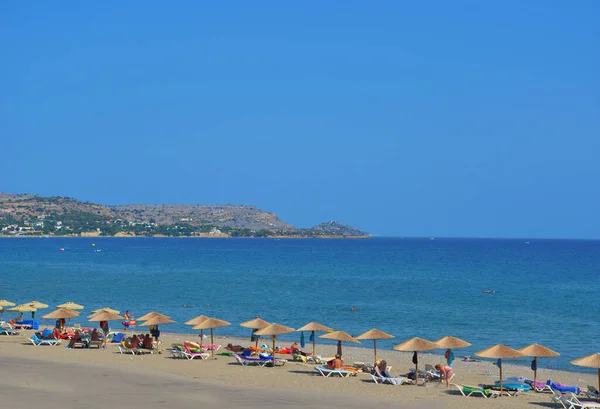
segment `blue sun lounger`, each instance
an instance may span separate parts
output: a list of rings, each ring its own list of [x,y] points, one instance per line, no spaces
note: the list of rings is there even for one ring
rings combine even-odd
[[[43,339],[39,338],[36,334],[33,334],[32,338],[30,338],[30,340],[35,346],[44,345],[48,345],[53,346],[57,345],[61,342],[60,341],[56,339]]]

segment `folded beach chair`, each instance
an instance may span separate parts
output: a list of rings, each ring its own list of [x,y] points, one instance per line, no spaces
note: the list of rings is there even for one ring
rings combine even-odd
[[[21,334],[19,332],[12,329],[2,328],[0,328],[0,335],[17,335]]]
[[[452,384],[459,390],[462,395],[466,397],[471,396],[482,396],[485,398],[496,397],[500,396],[500,392],[489,389],[485,389],[481,387],[457,384]]]
[[[189,360],[193,360],[195,358],[199,358],[203,360],[207,360],[210,356],[211,355],[205,352],[195,352],[191,351],[189,347],[184,343],[183,346],[185,355]]]
[[[56,339],[43,339],[39,338],[36,334],[33,334],[32,338],[28,339],[36,346],[43,345],[48,345],[53,346],[57,345],[61,342],[60,341]]]
[[[319,366],[315,366],[314,368],[324,377],[329,377],[335,375],[337,375],[341,377],[348,377],[354,375],[356,375],[356,372],[351,371],[347,369],[328,369],[327,367]]]

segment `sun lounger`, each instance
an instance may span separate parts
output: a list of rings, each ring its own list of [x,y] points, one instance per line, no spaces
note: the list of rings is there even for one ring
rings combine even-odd
[[[412,381],[407,378],[403,377],[386,377],[375,374],[370,374],[375,383],[385,384],[396,385],[408,384],[412,384]]]
[[[266,359],[253,357],[249,357],[237,354],[233,354],[233,356],[236,360],[239,363],[243,366],[253,365],[262,366],[272,363],[272,359]]]
[[[0,328],[0,335],[17,335],[21,334],[19,332],[12,329],[2,328]]]
[[[570,403],[571,401],[571,408],[576,409],[599,409],[600,407],[600,402],[598,402],[594,400],[593,401],[583,400],[579,399],[577,395],[571,392],[570,397],[566,398]]]
[[[32,338],[28,339],[36,346],[43,345],[57,346],[60,342],[60,341],[56,339],[43,339],[39,338],[36,334],[33,334]]]
[[[171,354],[173,358],[180,359],[188,359],[188,357],[184,349],[182,344],[172,344],[171,348],[167,348],[167,349]]]
[[[500,392],[489,389],[485,389],[481,387],[457,384],[452,384],[459,390],[462,395],[466,397],[473,396],[481,396],[485,398],[496,397],[500,396]]]
[[[199,358],[203,360],[207,360],[210,356],[210,354],[205,352],[195,352],[191,351],[189,347],[185,344],[183,344],[183,350],[185,354],[185,355],[189,360],[193,360],[195,358]]]
[[[344,377],[355,376],[357,372],[346,369],[328,369],[327,367],[319,366],[315,366],[314,368],[324,377],[328,377],[338,375],[336,376]]]
[[[588,398],[592,399],[596,399],[596,400],[600,399],[600,394],[596,388],[594,386],[588,385],[587,390],[583,391],[583,392]]]
[[[120,353],[123,354],[131,353],[133,355],[140,355],[144,353],[145,351],[140,348],[132,348],[130,344],[126,341],[122,341],[118,346]],[[145,350],[150,353],[151,353],[149,350]]]
[[[9,322],[11,326],[11,328],[18,329],[31,329],[34,327],[30,324],[26,323],[18,323],[13,320],[10,320]]]
[[[581,389],[579,387],[575,386],[570,386],[556,383],[549,379],[546,383],[548,385],[554,390],[563,393],[572,393],[579,394],[581,393]]]

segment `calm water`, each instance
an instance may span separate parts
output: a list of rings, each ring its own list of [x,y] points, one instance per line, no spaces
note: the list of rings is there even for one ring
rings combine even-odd
[[[228,320],[235,325],[215,330],[220,335],[247,336],[250,331],[237,325],[258,315],[268,321],[297,327],[314,320],[355,335],[375,327],[395,335],[395,339],[378,342],[378,347],[387,348],[416,335],[433,340],[445,335],[458,336],[472,343],[473,347],[457,351],[457,355],[469,354],[497,343],[519,348],[530,343],[539,343],[561,352],[561,357],[540,361],[540,366],[582,371],[569,364],[569,360],[599,351],[598,294],[600,287],[600,241],[524,240],[379,238],[367,240],[286,240],[264,239],[53,238],[49,239],[0,239],[0,297],[19,303],[35,299],[53,306],[70,300],[86,305],[83,316],[93,309],[108,306],[140,315],[151,310],[163,311],[179,323],[161,328],[168,331],[191,331],[181,322],[201,314]],[[495,289],[495,294],[482,294],[483,289]],[[38,317],[51,310],[38,312]],[[286,339],[298,339],[297,334]]]

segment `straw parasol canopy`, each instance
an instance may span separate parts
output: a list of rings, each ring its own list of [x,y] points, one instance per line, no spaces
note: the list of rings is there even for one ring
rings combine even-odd
[[[209,317],[202,315],[201,315],[185,322],[184,324],[186,325],[190,325],[195,326],[203,322],[207,319],[209,318]],[[203,329],[200,329],[200,345],[202,348],[203,342]]]
[[[88,316],[90,322],[91,321],[105,321],[120,320],[124,320],[124,317],[107,310],[101,310],[96,313],[91,315],[92,316]]]
[[[585,357],[580,358],[570,361],[571,364],[598,369],[598,387],[600,390],[600,353],[595,353]]]
[[[107,311],[116,314],[120,314],[120,311],[118,310],[107,307],[102,307],[104,308],[97,309],[91,312],[91,314],[88,318],[95,314],[100,312],[103,311]]]
[[[73,310],[77,310],[84,309],[84,306],[70,301],[68,302],[67,302],[57,306],[57,308],[63,308]]]
[[[501,344],[498,344],[489,348],[475,353],[476,356],[487,358],[495,358],[499,360],[500,380],[500,390],[502,393],[502,359],[521,358],[525,356],[522,352],[511,348]]]
[[[79,316],[80,314],[79,312],[69,309],[63,308],[59,308],[54,311],[43,316],[42,318],[47,319],[62,319],[73,318]]]
[[[2,299],[1,301],[0,299],[0,307],[10,307],[15,306],[15,303]]]
[[[275,350],[276,336],[278,335],[287,333],[295,331],[294,329],[289,327],[278,324],[273,323],[261,329],[255,333],[257,335],[272,336],[273,346],[272,359],[273,357],[273,367],[275,367],[275,358],[276,348]]]
[[[256,315],[255,319],[241,323],[240,326],[248,328],[251,328],[253,331],[252,335],[255,340],[255,344],[257,348],[258,344],[259,337],[255,337],[255,333],[259,330],[264,328],[271,324],[270,323],[261,319],[257,316]]]
[[[561,355],[557,352],[552,350],[544,346],[536,344],[532,344],[525,347],[519,349],[518,351],[527,356],[533,357],[532,365],[531,365],[534,372],[534,386],[537,379],[537,357],[557,357]]]
[[[472,344],[459,338],[451,336],[446,336],[433,342],[438,345],[438,348],[443,349],[457,349],[467,347],[472,345]]]
[[[22,304],[8,309],[7,311],[14,312],[33,312],[37,311],[37,308],[29,304]]]
[[[341,359],[342,355],[342,342],[359,343],[361,342],[350,335],[343,331],[336,331],[320,336],[319,338],[335,340],[339,341],[338,342],[338,346],[337,351]]]
[[[418,386],[418,352],[430,350],[438,348],[437,344],[427,340],[417,337],[415,337],[402,343],[394,346],[393,350],[404,351],[414,351],[413,361],[415,364],[415,381]]]
[[[162,315],[156,315],[152,316],[139,326],[148,326],[166,324],[170,324],[176,322],[165,316],[161,314]]]
[[[48,305],[35,300],[27,303],[28,304],[33,306],[38,309],[41,309],[48,308]]]
[[[326,326],[322,324],[315,322],[311,322],[296,330],[299,332],[306,331],[310,331],[313,342],[313,355],[316,355],[316,347],[315,332],[333,332],[333,329]]]
[[[215,328],[227,326],[232,325],[229,322],[222,320],[214,318],[208,318],[199,324],[193,327],[193,329],[199,329],[201,330],[206,329],[210,329],[211,339],[211,344],[215,345],[214,344],[213,329]],[[214,348],[211,348],[212,359],[214,359]]]
[[[142,321],[146,321],[155,316],[160,316],[169,319],[170,317],[160,313],[156,312],[150,312],[140,317],[138,317],[137,320],[141,322]]]
[[[186,325],[190,325],[195,326],[203,322],[207,319],[209,318],[209,317],[202,315],[201,315],[189,320],[184,323]]]
[[[394,338],[394,336],[386,333],[377,329],[372,329],[356,337],[357,340],[373,340],[374,350],[374,365],[377,361],[377,356],[376,341],[379,339],[389,339]]]

